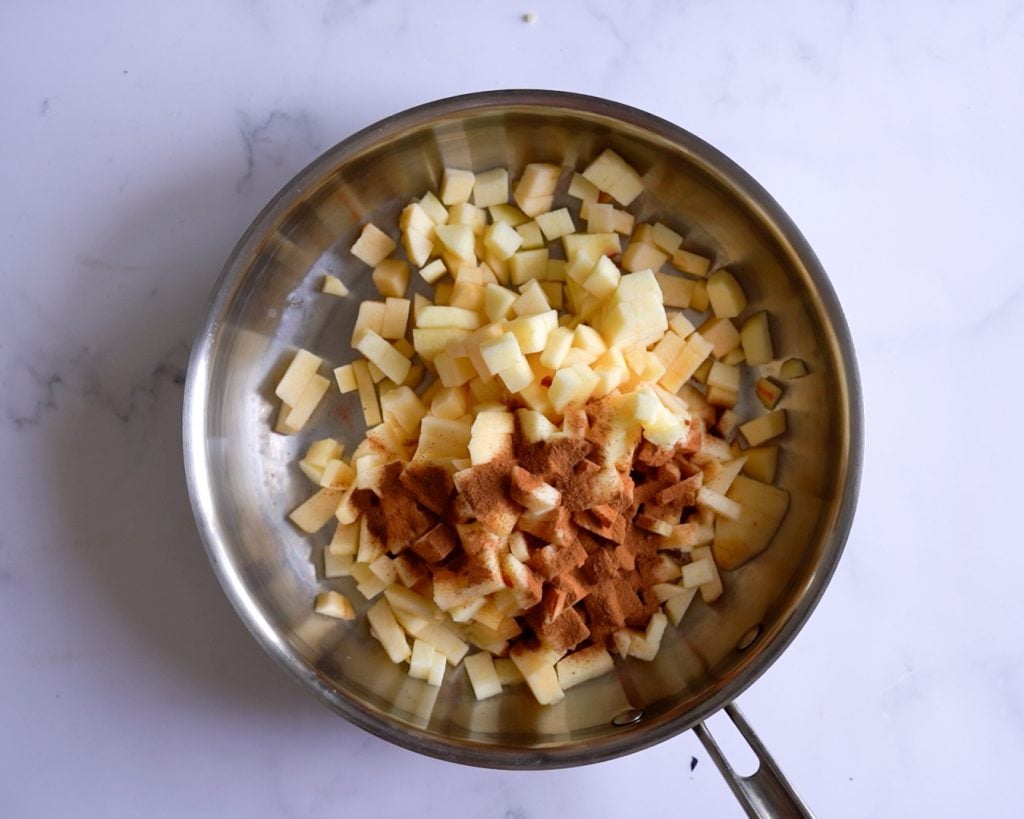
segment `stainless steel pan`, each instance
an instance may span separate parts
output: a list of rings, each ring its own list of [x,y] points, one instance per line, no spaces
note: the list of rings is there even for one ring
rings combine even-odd
[[[861,403],[852,343],[839,304],[813,252],[784,212],[758,184],[726,157],[686,131],[641,111],[600,99],[558,92],[508,91],[476,94],[434,102],[391,117],[343,141],[308,166],[272,200],[236,246],[216,286],[205,324],[193,348],[185,399],[184,442],[187,477],[199,528],[220,582],[245,623],[271,656],[326,705],[365,730],[416,751],[460,763],[503,768],[551,768],[591,763],[630,753],[694,727],[751,815],[793,815],[805,810],[732,703],[785,649],[817,604],[835,568],[850,526],[857,492],[861,447]],[[726,594],[712,607],[697,601],[679,630],[670,630],[654,663],[626,661],[613,674],[575,689],[558,706],[538,707],[524,689],[477,703],[462,672],[451,673],[440,691],[407,677],[363,630],[315,616],[310,605],[323,573],[319,550],[328,536],[311,541],[291,528],[285,516],[310,490],[293,465],[312,436],[342,436],[352,449],[364,432],[355,397],[332,394],[301,437],[273,435],[273,386],[290,351],[301,345],[339,363],[350,359],[349,337],[358,301],[373,293],[368,270],[346,253],[363,222],[393,225],[399,209],[413,195],[437,186],[444,165],[478,169],[545,161],[579,167],[605,147],[613,147],[644,174],[648,190],[640,216],[671,216],[689,243],[739,273],[754,309],[769,308],[778,355],[804,358],[812,374],[788,384],[785,399],[789,422],[778,480],[793,496],[789,514],[769,550],[726,578]],[[760,771],[748,778],[735,777],[702,724],[706,717],[724,707],[761,757]],[[318,272],[336,271],[355,288],[348,300],[317,296]]]

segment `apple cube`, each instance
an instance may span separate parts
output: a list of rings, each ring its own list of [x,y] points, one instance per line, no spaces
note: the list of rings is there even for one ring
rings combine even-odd
[[[518,409],[515,414],[523,437],[529,443],[536,443],[547,440],[559,430],[545,415],[530,409]]]
[[[448,327],[446,328],[418,328],[413,330],[413,345],[417,354],[426,361],[430,362],[452,342],[463,340],[470,335],[470,330]]]
[[[429,679],[431,669],[433,665],[434,658],[437,653],[433,647],[420,639],[416,638],[413,643],[412,650],[409,662],[409,668],[408,675],[416,679],[420,679],[425,681]]]
[[[571,265],[578,254],[585,252],[590,258],[595,260],[604,255],[611,257],[621,255],[621,243],[618,233],[594,233],[592,234],[571,234],[562,237],[563,247],[567,259]]]
[[[556,190],[561,172],[560,166],[546,163],[530,163],[524,168],[523,173],[514,193],[514,198],[522,209],[522,200],[538,197],[552,195]]]
[[[765,364],[774,358],[773,346],[769,326],[768,315],[766,311],[761,311],[749,317],[743,324],[740,332],[741,344],[747,363],[754,365]]]
[[[623,252],[621,258],[621,264],[624,269],[630,272],[637,272],[643,270],[659,271],[667,260],[668,256],[654,246],[641,242],[637,242],[634,238]]]
[[[475,330],[481,326],[482,320],[477,312],[458,307],[431,305],[423,308],[417,321],[417,327],[422,328],[456,328],[466,330]]]
[[[376,637],[385,650],[392,662],[397,664],[408,660],[412,654],[404,632],[399,625],[387,600],[382,598],[375,603],[367,612],[367,619]]]
[[[390,297],[386,299],[384,313],[379,334],[386,339],[396,340],[404,338],[412,302],[403,298]]]
[[[663,609],[668,619],[674,626],[678,626],[696,595],[698,591],[698,587],[688,588],[677,586],[682,593],[673,596],[664,602]]]
[[[544,648],[529,649],[517,644],[510,652],[510,657],[520,672],[538,703],[542,705],[552,704],[564,699],[564,693],[559,684],[556,670],[548,652]]]
[[[414,436],[418,430],[421,421],[426,412],[426,408],[421,400],[412,389],[406,386],[400,386],[382,395],[380,401],[384,417],[393,422],[408,436]]]
[[[632,634],[629,642],[628,655],[647,662],[653,661],[660,648],[660,644],[667,626],[667,617],[660,611],[651,616],[644,634]]]
[[[755,447],[784,433],[787,427],[786,420],[786,413],[785,409],[779,409],[740,425],[739,429],[749,446]]]
[[[438,225],[435,229],[435,233],[444,248],[459,260],[475,263],[475,239],[471,228],[467,225]]]
[[[531,280],[521,287],[521,294],[513,304],[513,311],[517,316],[522,317],[548,312],[551,308],[543,289],[538,281]]]
[[[535,376],[529,363],[524,357],[521,361],[509,368],[504,370],[498,374],[499,378],[510,393],[518,393],[530,386],[534,380]]]
[[[430,284],[434,284],[444,276],[448,271],[441,259],[436,259],[420,268],[419,274],[423,280]]]
[[[400,353],[387,341],[375,332],[371,330],[363,334],[355,348],[369,360],[377,365],[385,375],[397,384],[403,383],[411,366],[411,361]]]
[[[283,417],[283,422],[289,429],[297,431],[303,427],[310,417],[327,391],[330,383],[329,379],[314,373],[311,377],[296,403],[292,406],[290,411]]]
[[[435,416],[446,419],[453,420],[458,419],[466,413],[466,402],[464,390],[455,388],[445,388],[438,391],[431,400],[430,413]]]
[[[622,206],[628,206],[643,190],[643,183],[639,174],[617,154],[607,148],[584,170],[583,177],[592,183],[600,190],[608,194]]]
[[[371,267],[375,267],[395,250],[397,245],[388,235],[371,223],[368,223],[361,232],[359,237],[351,249],[352,254]]]
[[[484,208],[507,203],[508,199],[509,183],[508,170],[503,168],[496,168],[476,175],[473,187],[473,203],[478,207]]]
[[[657,273],[656,277],[661,288],[666,306],[684,309],[690,307],[696,281],[668,274]]]
[[[798,358],[791,358],[786,360],[781,364],[780,371],[780,377],[787,380],[799,378],[807,375],[808,371],[806,363],[802,360]]]
[[[517,318],[507,324],[507,328],[516,338],[522,353],[527,354],[538,353],[544,350],[550,334],[558,327],[558,317],[556,309]]]
[[[485,246],[497,259],[506,260],[513,256],[523,243],[523,236],[506,222],[497,222],[486,229],[484,241]]]
[[[672,265],[681,272],[696,276],[703,278],[707,276],[711,263],[710,259],[682,249],[677,249],[672,256]]]
[[[709,387],[718,387],[724,390],[734,392],[738,392],[740,385],[740,368],[717,361],[712,364],[707,377],[707,383]]]
[[[622,275],[617,290],[607,299],[599,321],[595,325],[609,345],[623,349],[648,346],[661,338],[668,326],[660,289],[653,273],[649,270]]]
[[[596,185],[581,174],[573,173],[568,190],[568,196],[582,200],[585,203],[599,200],[600,191]]]
[[[509,260],[509,268],[512,284],[521,285],[532,280],[540,280],[546,273],[549,257],[549,251],[545,248],[540,249],[520,251],[511,256]]]
[[[446,167],[443,172],[440,193],[441,202],[445,205],[449,206],[467,202],[474,190],[475,174],[471,171]]]
[[[414,459],[420,461],[448,457],[466,457],[471,436],[471,425],[463,421],[438,418],[428,415],[422,419],[418,445]]]
[[[560,660],[555,666],[559,685],[565,690],[604,675],[612,671],[614,667],[612,657],[602,645],[593,645],[568,655]]]
[[[412,202],[402,210],[399,219],[399,227],[403,233],[415,232],[429,238],[433,238],[436,221],[424,208],[419,202]]]
[[[674,255],[682,243],[683,237],[679,234],[662,223],[658,222],[653,226],[652,233],[652,240],[654,245],[669,255],[670,257]]]
[[[740,336],[734,324],[728,318],[716,317],[705,322],[698,328],[698,332],[708,341],[712,344],[712,352],[716,358],[722,358],[740,345]]]
[[[304,532],[311,534],[321,529],[334,515],[343,494],[343,490],[321,488],[313,495],[289,514],[289,519]]]
[[[762,377],[758,379],[755,385],[755,394],[758,399],[765,408],[771,410],[775,408],[782,395],[782,388],[777,384],[767,378]]]
[[[467,656],[463,661],[472,687],[477,700],[483,700],[500,693],[502,689],[501,683],[496,672],[491,654],[487,652],[482,652]]]
[[[496,284],[487,284],[484,291],[484,311],[490,321],[494,322],[508,317],[512,310],[512,306],[519,297],[515,292]]]
[[[323,293],[342,297],[348,295],[349,290],[340,279],[330,274],[326,274],[323,279],[321,289]]]
[[[477,238],[483,236],[487,227],[487,211],[467,202],[461,202],[449,208],[449,224],[463,224],[469,226]]]
[[[314,608],[316,613],[338,619],[349,621],[355,619],[355,611],[350,601],[343,595],[336,591],[330,590],[318,594],[315,599]]]
[[[731,318],[739,315],[746,307],[747,299],[745,294],[735,277],[727,270],[723,268],[713,272],[707,282],[707,288],[709,300],[714,314],[720,318]]]
[[[598,378],[590,367],[582,364],[576,364],[557,371],[552,379],[548,392],[548,397],[555,411],[561,414],[569,404],[584,404],[592,393],[598,382]]]
[[[304,349],[300,349],[296,353],[275,389],[275,395],[286,403],[293,406],[298,403],[303,393],[322,362],[322,358],[318,357]]]
[[[557,210],[536,215],[536,222],[547,241],[554,241],[575,231],[575,225],[567,208],[561,208]]]
[[[691,298],[691,308],[698,312],[704,312],[709,308],[710,304],[707,289],[707,280],[697,280]]]
[[[483,342],[480,346],[480,353],[489,372],[494,375],[518,365],[525,360],[516,337],[512,332],[504,332],[501,336]]]
[[[741,514],[735,521],[721,520],[717,522],[713,547],[714,558],[719,567],[726,570],[733,570],[766,549],[777,531],[789,507],[789,494],[785,490],[739,475],[727,495],[741,506]]]
[[[779,446],[759,446],[749,448],[745,451],[746,461],[743,466],[742,470],[744,474],[758,481],[769,484],[773,482],[776,474]]]
[[[600,299],[605,299],[615,291],[621,278],[621,274],[617,266],[606,256],[602,256],[589,274],[582,283],[583,289]]]

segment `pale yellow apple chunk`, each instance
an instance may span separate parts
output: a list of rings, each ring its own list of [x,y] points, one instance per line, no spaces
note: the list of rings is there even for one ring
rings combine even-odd
[[[395,618],[392,610],[386,599],[379,599],[367,612],[367,618],[379,641],[392,661],[397,664],[408,660],[412,654],[404,633]]]
[[[389,236],[370,222],[363,229],[358,239],[351,249],[352,254],[371,267],[375,267],[395,250],[397,245]]]
[[[318,374],[313,374],[299,398],[290,411],[283,419],[284,424],[289,428],[296,431],[301,430],[312,414],[327,391],[331,381]]]
[[[323,359],[304,349],[300,349],[296,353],[275,389],[275,395],[290,406],[297,404],[303,392],[313,376],[317,371]]]
[[[355,617],[355,611],[350,601],[345,596],[334,590],[318,593],[315,599],[314,608],[317,613],[337,619],[352,621]]]
[[[482,652],[467,656],[463,661],[472,687],[477,700],[483,700],[501,693],[502,687],[496,671],[491,653]]]
[[[560,660],[555,667],[559,684],[563,690],[565,690],[599,677],[612,671],[614,667],[612,657],[603,646],[593,645],[568,655]]]
[[[310,534],[320,530],[333,517],[345,491],[322,488],[289,514],[289,519],[303,531]]]
[[[735,569],[767,548],[779,527],[789,507],[789,494],[783,489],[739,475],[735,480],[727,496],[741,506],[740,516],[734,521],[723,519],[717,521],[712,549],[715,561],[720,568],[727,570]]]
[[[786,412],[783,408],[761,416],[739,426],[739,428],[745,439],[751,447],[755,447],[784,433],[787,427],[786,420]]]

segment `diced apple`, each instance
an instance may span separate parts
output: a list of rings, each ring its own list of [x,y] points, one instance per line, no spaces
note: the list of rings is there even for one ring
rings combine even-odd
[[[738,391],[740,387],[740,372],[738,367],[732,366],[716,361],[712,365],[707,377],[707,384],[711,387],[717,387],[734,392]]]
[[[552,704],[563,699],[565,695],[559,684],[556,670],[546,650],[540,649],[529,650],[522,646],[515,646],[510,653],[510,657],[520,672],[535,698],[542,705]]]
[[[740,505],[742,510],[740,517],[736,521],[718,520],[713,547],[714,558],[720,568],[732,571],[768,547],[789,507],[789,494],[784,490],[740,475],[735,481],[727,496]]]
[[[777,384],[767,378],[762,377],[758,379],[755,385],[755,395],[764,407],[769,410],[774,409],[782,395],[782,388]]]
[[[739,504],[727,497],[711,489],[707,486],[703,486],[698,492],[697,499],[698,507],[712,511],[720,518],[735,520],[739,518],[741,511]]]
[[[739,429],[750,447],[755,447],[784,433],[787,427],[786,420],[786,412],[783,408],[755,418],[744,424],[740,425]]]
[[[711,264],[711,260],[707,258],[680,248],[675,251],[672,256],[672,265],[681,272],[696,276],[706,278]]]
[[[667,626],[667,618],[662,612],[656,612],[651,618],[643,635],[632,635],[628,650],[628,655],[647,662],[653,661],[660,648],[660,644]]]
[[[567,208],[561,208],[557,210],[536,215],[536,221],[547,241],[554,241],[575,231],[575,226]]]
[[[322,488],[289,514],[289,519],[304,532],[313,533],[320,530],[334,515],[343,494],[343,490],[339,490]]]
[[[568,190],[568,195],[574,198],[580,199],[584,203],[598,200],[601,191],[589,180],[579,173],[573,173]]]
[[[325,274],[322,283],[321,290],[326,294],[342,297],[348,295],[349,290],[339,278],[329,274]]]
[[[605,149],[583,172],[583,177],[592,183],[600,190],[607,193],[621,205],[628,206],[643,190],[643,183],[639,174],[617,154],[609,149]]]
[[[520,251],[511,256],[509,260],[509,269],[512,283],[518,286],[533,280],[540,280],[546,273],[549,258],[549,254],[546,248],[541,249]]]
[[[530,280],[521,287],[521,294],[513,304],[512,311],[518,317],[528,316],[546,312],[551,309],[546,296],[538,281]]]
[[[473,187],[473,201],[476,206],[484,208],[507,203],[509,191],[509,181],[507,168],[495,168],[476,175]]]
[[[559,684],[563,690],[567,689],[599,677],[613,670],[614,664],[611,656],[603,646],[593,645],[568,655],[560,660],[555,666]]]
[[[582,283],[584,289],[598,298],[604,299],[613,294],[618,285],[621,277],[619,269],[607,256],[602,256],[590,273]]]
[[[473,172],[467,170],[450,168],[445,167],[443,172],[440,191],[442,203],[447,206],[455,205],[459,203],[467,202],[474,190],[475,176]]]
[[[303,349],[299,349],[296,353],[275,389],[275,395],[290,406],[297,404],[313,376],[317,371],[323,359]]]
[[[392,610],[386,599],[379,599],[367,612],[367,618],[378,640],[384,648],[392,662],[397,664],[408,660],[412,654],[405,635],[395,618]]]
[[[654,274],[649,270],[622,275],[615,292],[607,300],[599,322],[594,324],[609,345],[623,349],[634,347],[645,347],[659,340],[668,327],[661,292]]]
[[[419,274],[423,280],[430,284],[434,284],[445,275],[448,271],[441,259],[436,259],[431,262],[419,270]]]
[[[496,284],[487,284],[484,291],[484,311],[490,321],[498,321],[509,316],[512,310],[512,306],[519,297],[515,292]]]
[[[685,339],[694,332],[695,327],[683,313],[674,313],[669,316],[669,327],[680,336]]]
[[[698,312],[705,312],[708,308],[710,304],[707,291],[707,284],[706,280],[699,280],[695,283],[691,299],[690,308]]]
[[[404,338],[406,331],[411,306],[411,302],[407,299],[403,298],[390,297],[386,299],[383,319],[379,333],[383,338],[395,340]]]
[[[659,271],[667,260],[667,255],[652,245],[632,240],[622,254],[621,260],[622,268],[630,272],[637,272],[643,270]]]
[[[415,350],[425,361],[432,362],[436,355],[446,349],[451,342],[464,339],[470,335],[470,331],[464,329],[447,327],[449,328],[418,328],[413,330],[413,343]]]
[[[766,311],[761,311],[749,317],[742,326],[740,333],[742,347],[747,363],[754,365],[765,364],[774,358],[773,346],[770,333],[768,315]]]
[[[807,375],[808,371],[806,364],[802,359],[796,358],[789,358],[782,363],[780,367],[780,377],[789,380],[799,378]]]
[[[550,196],[555,192],[561,172],[561,167],[557,165],[544,163],[531,163],[526,165],[514,193],[514,199],[523,211],[529,213],[523,205],[524,201],[538,197]]]
[[[508,322],[507,328],[516,338],[523,354],[539,353],[544,350],[550,334],[558,327],[557,311],[549,310],[544,312],[520,317]]]
[[[707,321],[698,328],[698,332],[708,341],[712,344],[712,353],[720,359],[740,345],[740,335],[732,321],[728,318],[716,317]]]
[[[712,352],[712,345],[700,332],[694,332],[686,339],[684,349],[667,368],[659,383],[670,392],[677,392],[689,379]]]
[[[656,276],[664,298],[664,304],[669,307],[682,308],[684,309],[690,307],[694,288],[696,281],[669,274],[658,273]]]
[[[496,672],[491,654],[487,652],[482,652],[467,656],[463,661],[472,687],[477,700],[482,700],[501,693],[502,688],[501,683]]]
[[[431,305],[423,308],[417,321],[417,327],[422,328],[456,328],[466,330],[475,330],[481,326],[482,320],[477,312],[458,307]]]
[[[746,461],[742,469],[743,473],[758,481],[769,484],[773,482],[775,477],[779,446],[760,446],[748,448],[745,452]]]
[[[723,268],[713,272],[707,282],[708,297],[714,314],[720,318],[731,318],[737,316],[745,309],[747,302],[746,295],[736,279],[728,270]]]
[[[484,241],[485,247],[499,259],[503,260],[511,258],[523,243],[523,237],[512,227],[506,222],[497,222],[486,229]]]
[[[334,590],[318,593],[315,599],[314,610],[319,614],[342,620],[350,621],[355,618],[355,611],[350,601],[345,596]]]
[[[449,208],[449,224],[467,224],[472,230],[475,236],[479,238],[484,235],[487,227],[487,211],[467,202],[461,202]]]
[[[387,341],[375,332],[371,330],[364,333],[355,348],[370,361],[377,365],[385,375],[397,384],[403,383],[411,366],[411,361],[400,353]]]
[[[460,260],[475,263],[475,239],[471,228],[466,225],[438,225],[435,229],[435,233],[442,246]]]
[[[366,361],[359,360],[352,363],[353,371],[356,381],[365,421],[368,426],[375,426],[382,421],[376,390]]]
[[[490,373],[496,375],[505,370],[517,365],[525,360],[515,335],[510,332],[504,332],[501,336],[483,342],[480,346],[480,353]]]
[[[555,411],[560,413],[571,404],[584,404],[598,384],[598,378],[590,367],[581,364],[577,364],[557,371],[554,376],[548,391],[548,396]]]
[[[603,255],[611,257],[619,256],[621,252],[621,244],[619,235],[615,233],[596,233],[592,234],[572,234],[561,237],[566,257],[571,266],[573,261],[579,253],[585,253],[595,261]]]
[[[723,586],[712,551],[710,546],[704,546],[693,549],[691,556],[695,562],[706,562],[711,568],[711,579],[699,585],[701,595],[705,603],[711,603],[718,599],[723,593]]]
[[[359,237],[351,249],[352,254],[371,267],[375,267],[395,250],[397,245],[388,235],[371,223],[368,223],[361,232]]]
[[[312,414],[327,391],[330,381],[319,374],[314,373],[304,388],[297,401],[283,418],[283,422],[290,430],[300,431]]]
[[[665,601],[663,605],[664,612],[673,626],[678,626],[696,595],[698,591],[697,587],[690,588],[676,587],[681,589],[681,594],[672,597]]]

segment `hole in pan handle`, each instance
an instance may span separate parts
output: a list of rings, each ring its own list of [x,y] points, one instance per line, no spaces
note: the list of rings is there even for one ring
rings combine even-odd
[[[723,776],[748,816],[754,819],[785,819],[814,816],[789,783],[767,750],[735,704],[729,704],[723,709],[758,758],[759,768],[750,776],[740,776],[734,770],[703,722],[693,729]]]

